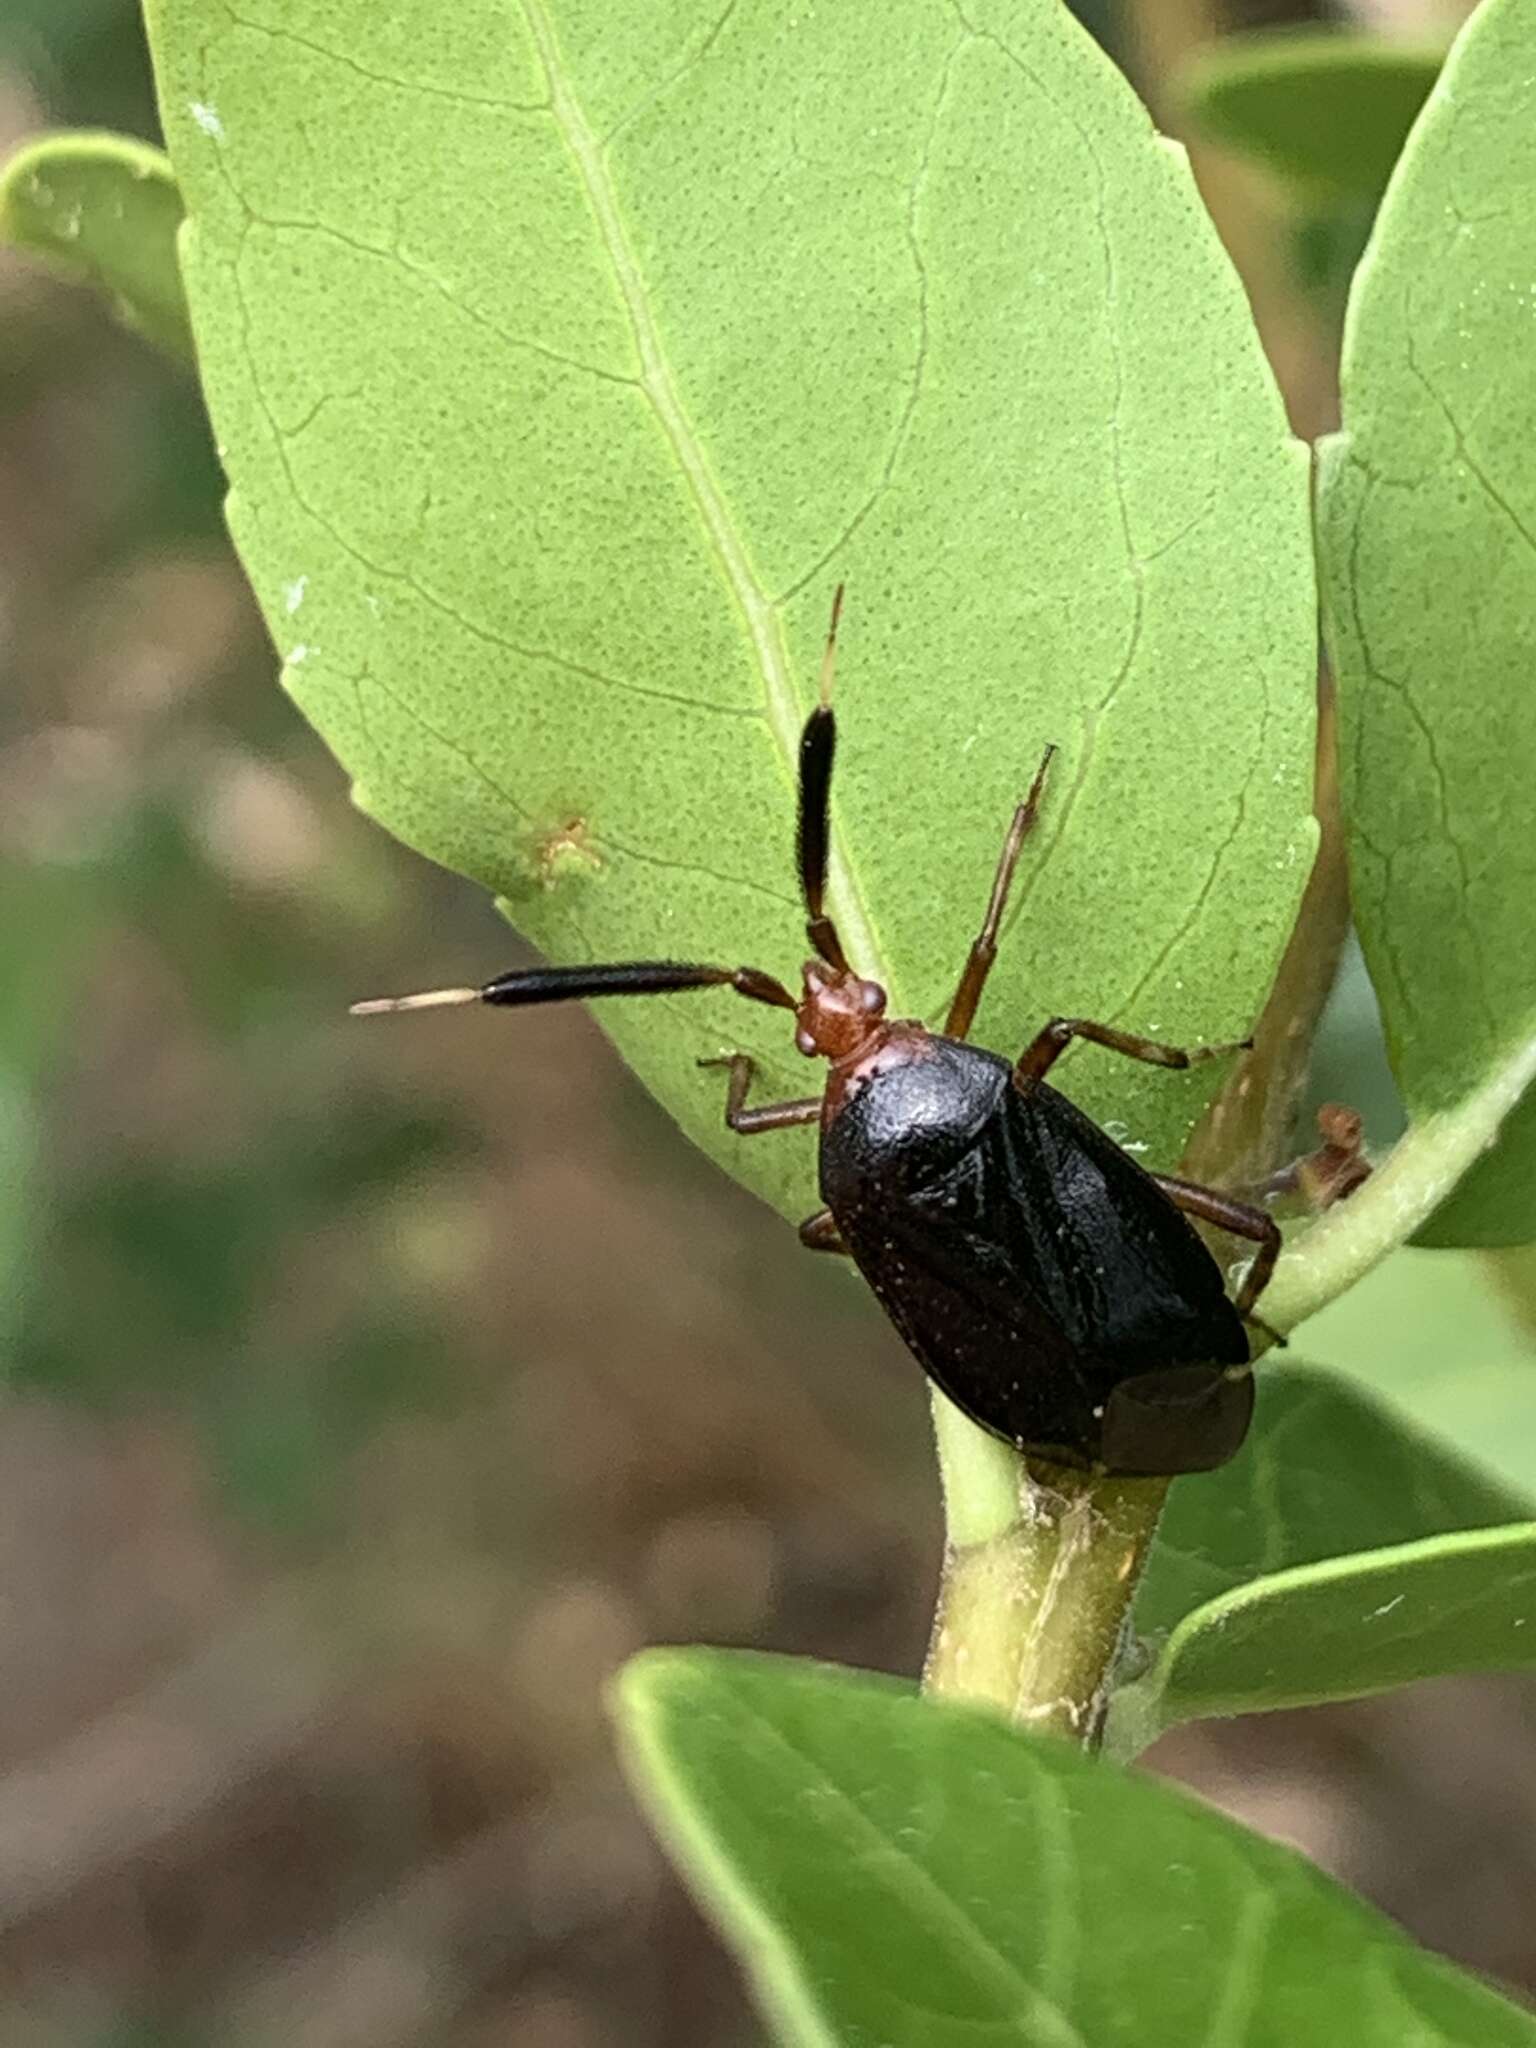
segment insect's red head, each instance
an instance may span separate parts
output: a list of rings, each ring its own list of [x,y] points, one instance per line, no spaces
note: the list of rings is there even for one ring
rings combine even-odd
[[[887,1003],[886,991],[878,984],[814,958],[804,968],[804,993],[798,1009],[797,1047],[804,1055],[840,1059],[858,1052],[879,1026]]]

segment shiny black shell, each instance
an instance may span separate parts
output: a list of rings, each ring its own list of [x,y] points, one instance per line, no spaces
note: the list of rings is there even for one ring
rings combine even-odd
[[[1072,1103],[1042,1081],[1020,1091],[1007,1061],[983,1049],[899,1027],[829,1093],[820,1147],[820,1188],[850,1254],[920,1365],[958,1407],[990,1432],[1049,1461],[1131,1475],[1192,1473],[1225,1463],[1242,1444],[1254,1402],[1247,1336],[1210,1251],[1150,1176]]]

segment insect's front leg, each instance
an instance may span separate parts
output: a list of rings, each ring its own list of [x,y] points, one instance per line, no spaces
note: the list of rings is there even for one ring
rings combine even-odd
[[[1043,1077],[1075,1039],[1085,1040],[1141,1062],[1179,1069],[1251,1048],[1252,1039],[1189,1049],[1171,1046],[1085,1019],[1053,1018],[1035,1037],[1016,1063],[1014,1075],[1016,1085],[1025,1090]]]
[[[1015,810],[1003,847],[981,929],[974,940],[943,1027],[944,1035],[964,1040],[968,1034],[996,954],[998,938],[1010,887],[1024,841],[1036,820],[1048,770],[1056,750],[1054,745],[1047,747],[1026,798]]]
[[[1256,1243],[1258,1248],[1233,1305],[1240,1316],[1250,1319],[1257,1300],[1270,1280],[1283,1243],[1279,1225],[1271,1215],[1249,1203],[1195,1183],[1164,1175],[1153,1175],[1158,1186],[1180,1210],[1228,1232]],[[1283,1343],[1278,1333],[1270,1332]]]
[[[755,1064],[750,1055],[739,1053],[697,1061],[701,1068],[727,1068],[729,1073],[724,1121],[733,1132],[746,1135],[806,1125],[819,1121],[822,1108],[821,1097],[808,1098],[746,1108],[746,1098],[754,1076]]]

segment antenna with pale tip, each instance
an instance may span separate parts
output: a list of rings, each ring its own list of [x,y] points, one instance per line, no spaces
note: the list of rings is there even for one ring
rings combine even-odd
[[[447,988],[402,996],[367,999],[349,1005],[349,1015],[364,1016],[431,1008],[464,1005],[482,1000],[482,992],[476,988]]]
[[[779,982],[759,969],[673,961],[648,961],[584,966],[538,966],[511,970],[476,988],[449,988],[395,997],[370,999],[350,1005],[352,1015],[369,1015],[481,1003],[493,1006],[519,1006],[620,995],[648,995],[727,986],[751,1000],[795,1011],[798,1000]]]

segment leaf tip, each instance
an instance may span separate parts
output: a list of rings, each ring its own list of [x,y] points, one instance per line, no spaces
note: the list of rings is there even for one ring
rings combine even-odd
[[[607,1684],[606,1701],[610,1718],[620,1725],[630,1727],[651,1717],[657,1709],[665,1705],[696,1665],[698,1652],[672,1647],[649,1647],[634,1654],[614,1672]]]

